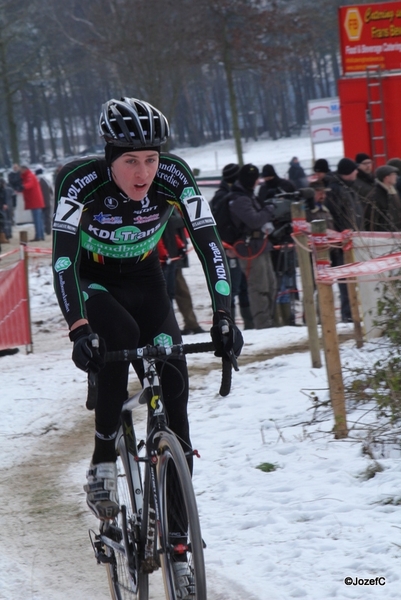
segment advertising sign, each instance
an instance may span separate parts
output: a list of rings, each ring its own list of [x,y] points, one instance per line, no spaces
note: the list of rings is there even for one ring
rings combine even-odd
[[[356,73],[365,71],[367,66],[379,66],[383,70],[401,70],[401,1],[348,6],[339,8],[340,43],[342,59],[343,73],[348,74]]]
[[[340,104],[338,96],[332,98],[326,98],[308,101],[308,111],[310,127],[310,131],[312,144],[342,140],[342,131],[340,111]]]

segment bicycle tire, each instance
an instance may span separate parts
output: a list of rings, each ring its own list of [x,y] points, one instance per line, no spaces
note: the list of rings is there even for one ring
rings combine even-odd
[[[117,459],[117,480],[119,500],[122,509],[114,521],[113,525],[121,538],[119,542],[125,547],[126,552],[130,554],[134,562],[134,571],[130,573],[127,557],[111,547],[106,545],[106,554],[111,560],[106,566],[111,595],[113,600],[149,600],[149,587],[148,574],[140,572],[137,544],[133,537],[139,535],[133,531],[134,517],[136,513],[135,494],[132,484],[132,478],[131,473],[138,468],[138,463],[134,462],[133,456],[127,452],[122,435],[118,443],[119,455]],[[126,547],[127,543],[124,539],[124,528],[128,534],[128,550]],[[124,519],[129,526],[125,527]]]
[[[161,531],[165,542],[169,542],[170,522],[174,519],[176,523],[183,523],[181,531],[185,531],[186,522],[188,534],[187,543],[190,549],[186,552],[188,563],[193,573],[195,582],[195,593],[194,600],[207,600],[206,579],[203,549],[203,544],[196,501],[191,478],[186,458],[181,446],[174,434],[167,432],[157,433],[159,437],[157,444],[158,450],[158,460],[156,468],[157,485],[159,494]],[[178,599],[174,578],[173,563],[181,557],[168,550],[160,555],[166,599],[171,600]],[[168,483],[173,476],[175,493],[174,499],[168,497]]]

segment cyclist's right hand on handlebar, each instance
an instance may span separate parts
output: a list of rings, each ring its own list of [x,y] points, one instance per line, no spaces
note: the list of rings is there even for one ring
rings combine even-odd
[[[86,372],[98,373],[105,363],[106,346],[104,340],[94,333],[88,324],[84,324],[69,332],[70,339],[74,344],[72,355],[72,359],[77,367]]]
[[[241,332],[228,313],[220,311],[216,311],[213,316],[213,325],[210,332],[215,348],[215,355],[219,357],[225,356],[229,357],[232,352],[236,358],[240,355],[243,345],[243,337]]]

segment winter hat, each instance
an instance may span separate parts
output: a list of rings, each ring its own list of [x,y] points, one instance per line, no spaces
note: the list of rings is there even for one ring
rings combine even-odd
[[[38,175],[43,174],[43,168],[39,168],[41,167],[37,168],[35,171],[35,174]]]
[[[357,166],[355,162],[354,161],[350,159],[345,157],[340,160],[337,166],[337,173],[340,175],[349,175],[355,171],[356,169],[357,171]]]
[[[222,177],[225,182],[230,183],[234,183],[236,180],[238,176],[240,170],[240,166],[238,164],[230,163],[223,168],[222,173]]]
[[[389,175],[393,173],[397,173],[398,175],[399,171],[398,168],[395,167],[387,164],[382,166],[378,167],[375,172],[375,176],[379,181],[383,182],[384,178]]]
[[[241,185],[247,190],[253,190],[258,179],[260,174],[258,169],[255,165],[247,164],[240,168],[238,179]]]
[[[315,191],[330,191],[330,188],[326,187],[322,181],[314,181],[310,183],[308,187],[313,189]]]
[[[372,160],[371,158],[368,154],[364,153],[357,153],[355,159],[356,164],[360,164],[364,161],[367,160]]]
[[[317,159],[314,164],[313,169],[315,173],[327,173],[330,171],[328,161],[325,159]]]
[[[398,169],[399,170],[399,174],[401,174],[401,159],[394,157],[396,158],[392,158],[387,161],[387,165],[390,165]]]
[[[155,151],[160,153],[160,146],[150,147],[136,148],[132,148],[125,146],[115,146],[117,145],[107,143],[105,147],[105,156],[107,165],[110,166],[118,158],[122,155],[128,152],[149,151]]]
[[[262,172],[262,176],[265,177],[277,177],[277,174],[273,166],[274,165],[267,164],[263,166]]]

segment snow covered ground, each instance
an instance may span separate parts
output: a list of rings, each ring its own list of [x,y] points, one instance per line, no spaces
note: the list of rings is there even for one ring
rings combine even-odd
[[[323,599],[399,599],[400,590],[401,471],[399,451],[387,447],[371,456],[363,448],[368,428],[376,426],[375,412],[348,407],[349,438],[335,441],[332,433],[333,421],[330,407],[317,409],[315,404],[329,400],[326,368],[312,368],[309,352],[297,352],[297,345],[308,343],[305,326],[244,332],[245,345],[238,373],[234,374],[232,393],[224,399],[218,395],[220,373],[218,360],[208,355],[189,356],[188,361],[192,374],[189,412],[193,442],[202,458],[195,461],[194,483],[197,494],[206,549],[210,600],[286,600],[290,598]],[[17,355],[0,358],[1,409],[0,440],[0,512],[3,546],[0,575],[0,598],[6,600],[63,600],[70,597],[101,600],[108,598],[106,576],[101,567],[96,567],[86,530],[96,525],[86,508],[82,485],[90,456],[93,433],[93,415],[84,409],[85,375],[74,367],[66,328],[53,295],[48,257],[41,256],[31,260],[30,281],[34,343],[34,354],[26,355],[22,349]],[[276,141],[253,142],[254,155],[249,147],[245,159],[260,166],[287,162],[296,154],[304,164],[312,158],[309,138]],[[184,272],[192,291],[197,316],[203,328],[209,328],[211,315],[200,266],[194,254],[190,256],[191,268]],[[375,341],[358,350],[352,340],[341,344],[341,364],[370,366],[382,351]],[[178,152],[193,166],[213,173],[216,146]],[[219,168],[235,160],[233,143],[218,144]],[[186,337],[186,341],[208,340],[208,334]],[[338,324],[338,332],[351,333],[351,325]],[[144,419],[142,409],[136,409],[135,418],[139,425]]]

